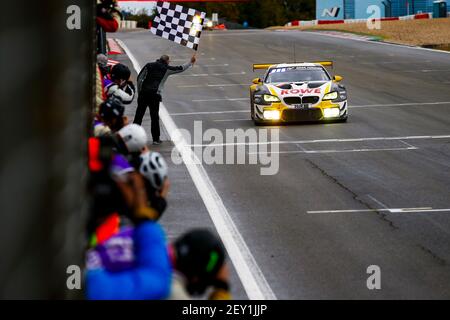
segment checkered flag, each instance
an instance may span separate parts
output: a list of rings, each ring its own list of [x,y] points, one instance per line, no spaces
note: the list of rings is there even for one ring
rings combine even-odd
[[[195,50],[199,49],[198,48],[204,20],[207,14],[193,9],[167,2],[159,1],[157,3],[157,10],[158,14],[155,18],[152,25],[151,32],[156,35]]]

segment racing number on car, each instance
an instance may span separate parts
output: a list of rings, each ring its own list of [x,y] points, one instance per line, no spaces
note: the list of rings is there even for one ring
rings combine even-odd
[[[295,104],[293,105],[295,109],[302,109],[306,110],[310,108],[311,104],[307,104],[309,103],[305,104]]]

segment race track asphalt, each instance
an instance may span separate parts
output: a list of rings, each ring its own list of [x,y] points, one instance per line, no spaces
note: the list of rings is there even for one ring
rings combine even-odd
[[[260,174],[261,165],[244,164],[204,165],[206,171],[269,285],[278,299],[413,299],[450,298],[450,54],[405,47],[352,40],[298,31],[281,32],[261,30],[229,32],[203,32],[197,62],[193,69],[169,79],[164,94],[164,104],[177,126],[193,131],[195,121],[202,121],[203,130],[215,128],[223,132],[227,129],[279,130],[279,153],[272,153],[279,161],[279,172],[274,175],[264,176]],[[347,123],[289,125],[285,126],[255,127],[249,114],[248,87],[252,79],[262,74],[252,72],[252,63],[293,62],[295,45],[295,61],[334,60],[334,66],[330,73],[342,75],[349,94],[350,115]],[[210,220],[198,194],[183,166],[177,166],[171,202],[172,210],[163,218],[172,233],[179,233],[199,221],[208,224]],[[141,65],[156,59],[162,54],[169,54],[175,65],[188,61],[192,51],[144,31],[109,34],[123,41]],[[367,267],[375,264],[381,268],[381,290],[369,290],[366,285]],[[242,287],[238,283],[236,296],[245,298]],[[176,187],[177,180],[183,180],[184,188]],[[402,211],[398,208],[427,208]],[[175,207],[185,212],[173,212]]]

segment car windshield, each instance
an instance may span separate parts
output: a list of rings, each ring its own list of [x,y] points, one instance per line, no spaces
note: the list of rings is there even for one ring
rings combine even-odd
[[[289,82],[294,82],[317,81],[329,81],[330,78],[326,71],[321,67],[317,67],[296,67],[274,68],[269,71],[265,81],[266,83]]]

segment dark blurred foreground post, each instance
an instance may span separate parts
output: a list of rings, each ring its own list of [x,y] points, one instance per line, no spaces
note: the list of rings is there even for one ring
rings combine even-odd
[[[1,145],[0,160],[0,234],[0,298],[30,299],[35,298],[82,298],[82,290],[66,290],[66,267],[74,264],[81,265],[83,260],[84,230],[87,201],[85,191],[86,177],[86,146],[94,84],[94,0],[43,0],[35,1],[15,0],[3,7],[0,31],[0,112]],[[81,30],[69,30],[67,26],[68,8],[71,4],[81,8]]]

